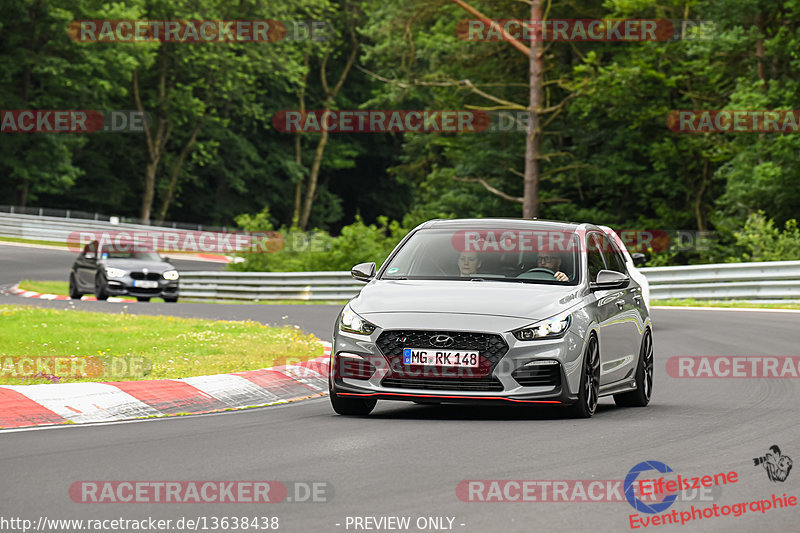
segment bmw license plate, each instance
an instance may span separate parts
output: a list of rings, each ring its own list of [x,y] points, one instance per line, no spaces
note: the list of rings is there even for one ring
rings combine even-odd
[[[147,289],[158,288],[158,282],[149,280],[134,280],[133,285],[138,288],[145,288]]]
[[[474,351],[452,350],[438,349],[404,348],[403,354],[404,360],[404,364],[409,365],[413,364],[431,366],[464,367],[479,367],[479,351]]]

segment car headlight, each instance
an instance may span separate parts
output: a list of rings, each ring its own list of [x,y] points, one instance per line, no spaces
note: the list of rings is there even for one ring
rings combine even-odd
[[[563,336],[571,323],[571,315],[563,315],[541,321],[529,326],[512,332],[515,338],[524,341],[542,339],[558,338]]]
[[[163,272],[163,274],[162,275],[164,279],[169,280],[175,280],[179,279],[179,274],[177,270],[170,270]]]
[[[343,310],[339,322],[339,330],[346,332],[367,335],[371,334],[376,328],[376,326],[370,323],[355,313],[350,307],[349,302]]]
[[[125,276],[127,272],[122,269],[110,267],[106,267],[105,270],[106,276],[109,278],[121,278]]]

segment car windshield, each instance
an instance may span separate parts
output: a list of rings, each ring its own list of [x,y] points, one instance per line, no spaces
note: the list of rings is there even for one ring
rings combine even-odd
[[[536,229],[435,229],[419,230],[406,241],[402,247],[384,268],[380,279],[447,279],[473,281],[478,280],[546,284],[577,285],[579,281],[579,240],[577,234],[571,230]]]
[[[102,257],[108,259],[129,259],[149,261],[161,261],[161,258],[158,253],[154,252],[130,251],[103,251]]]

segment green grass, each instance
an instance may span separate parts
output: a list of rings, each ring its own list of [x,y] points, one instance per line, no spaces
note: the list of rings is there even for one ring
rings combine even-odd
[[[23,290],[36,292],[44,294],[68,295],[68,281],[44,281],[24,280],[19,283],[19,288]]]
[[[64,281],[45,281],[23,280],[18,284],[19,288],[23,290],[37,292],[43,294],[68,295],[68,282]],[[163,299],[154,297],[150,300],[156,302],[163,302]],[[134,299],[134,297],[128,296],[122,296],[122,298],[129,299]]]
[[[697,307],[741,308],[781,309],[800,309],[800,303],[755,303],[740,301],[709,301],[690,299],[670,299],[666,300],[651,300],[651,306]]]
[[[57,382],[135,380],[175,378],[252,370],[323,356],[323,349],[316,338],[293,327],[272,327],[251,321],[218,321],[158,316],[140,316],[67,310],[42,309],[24,306],[0,306],[0,384],[28,384]],[[56,372],[44,372],[45,377],[32,378],[12,375],[21,368],[16,358],[36,358],[50,357],[67,358],[80,362],[88,361],[88,368],[96,368],[86,358],[145,358],[144,372],[129,376],[119,372],[112,375],[108,366],[105,374],[75,378],[69,375],[53,376]]]
[[[65,248],[69,246],[66,242],[48,241],[34,240],[21,238],[9,237],[0,237],[0,241],[7,242],[28,244],[32,244],[54,246]]]

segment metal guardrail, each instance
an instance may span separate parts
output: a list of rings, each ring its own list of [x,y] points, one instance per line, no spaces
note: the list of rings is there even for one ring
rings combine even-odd
[[[181,272],[180,287],[181,298],[201,299],[258,301],[267,300],[346,300],[355,297],[363,287],[363,283],[355,281],[348,272],[331,272],[272,273],[250,272]]]
[[[700,300],[762,300],[800,299],[800,261],[699,265],[672,267],[640,268],[650,283],[650,300],[659,300],[675,298],[692,298]],[[181,278],[181,296],[187,298],[245,300],[253,301],[282,299],[291,300],[345,300],[355,297],[364,285],[352,279],[349,272],[339,272],[264,273],[236,272],[185,272]]]
[[[699,300],[800,300],[800,261],[777,261],[773,262],[718,264],[647,268],[640,269],[650,283],[651,300],[693,298]],[[349,272],[255,273],[239,272],[186,272],[182,274],[181,291],[183,297],[197,299],[259,301],[265,300],[346,300],[356,296],[364,285],[352,279]],[[0,206],[0,236],[59,242],[66,242],[69,235],[77,231],[109,231],[132,230],[152,232],[169,231],[169,226],[147,226],[99,219],[69,218],[70,212],[66,210],[56,216],[47,216],[54,210],[42,210],[42,215],[2,212],[7,206]],[[196,226],[190,229],[203,229],[202,225]],[[180,230],[187,227],[173,226]]]
[[[669,267],[645,268],[640,269],[650,283],[651,300],[694,298],[698,300],[776,300],[800,298],[800,261],[763,262],[696,265]]]
[[[21,214],[18,207],[0,205],[0,236],[44,241],[65,242],[70,233],[78,231],[113,231],[132,230],[155,233],[173,230],[227,232],[233,228],[174,222],[165,222],[159,225],[154,224],[146,225],[139,224],[137,219],[102,215],[79,211],[37,208],[28,208]]]

